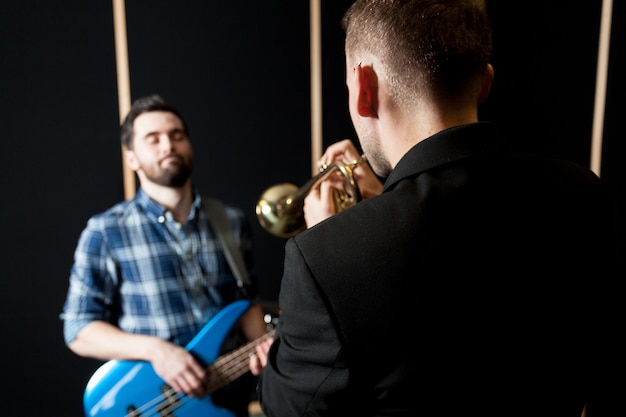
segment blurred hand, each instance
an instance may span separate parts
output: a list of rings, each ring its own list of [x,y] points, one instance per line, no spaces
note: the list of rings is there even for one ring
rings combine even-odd
[[[207,375],[205,370],[195,359],[190,352],[183,348],[175,345],[163,340],[162,343],[158,344],[151,361],[153,367],[156,373],[171,387],[176,391],[185,393],[187,395],[199,398],[207,394],[204,383]]]
[[[263,370],[267,363],[267,359],[269,350],[274,340],[273,338],[268,338],[258,343],[255,347],[255,353],[250,357],[249,366],[250,371],[253,375],[258,376]]]

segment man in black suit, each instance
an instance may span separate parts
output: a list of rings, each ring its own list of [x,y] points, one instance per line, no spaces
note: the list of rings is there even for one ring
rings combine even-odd
[[[279,304],[282,311],[274,343],[260,343],[249,367],[260,376],[258,394],[264,413],[269,417],[289,416],[509,416],[513,415],[580,416],[618,415],[611,409],[623,395],[615,381],[623,378],[615,356],[619,353],[619,314],[610,274],[616,256],[611,207],[598,177],[587,169],[568,162],[516,152],[506,143],[506,131],[478,119],[478,107],[487,97],[495,73],[490,63],[491,33],[484,0],[357,0],[343,18],[350,114],[368,163],[354,169],[358,186],[375,184],[373,172],[384,181],[382,192],[364,193],[364,200],[330,217],[332,180],[312,189],[304,204],[308,229],[287,241]],[[354,146],[344,140],[325,153],[323,160],[358,158]]]

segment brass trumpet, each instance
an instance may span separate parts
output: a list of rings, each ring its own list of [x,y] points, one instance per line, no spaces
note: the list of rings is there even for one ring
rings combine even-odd
[[[262,227],[275,236],[286,238],[294,236],[306,228],[303,210],[304,200],[314,185],[323,180],[329,175],[337,170],[343,175],[346,186],[343,191],[336,190],[334,194],[335,206],[338,212],[350,207],[361,200],[361,195],[353,175],[353,171],[360,163],[367,162],[364,155],[358,159],[348,164],[339,161],[335,161],[329,165],[320,167],[320,173],[313,177],[300,188],[290,183],[283,183],[272,186],[265,190],[258,201],[256,207],[256,215]]]

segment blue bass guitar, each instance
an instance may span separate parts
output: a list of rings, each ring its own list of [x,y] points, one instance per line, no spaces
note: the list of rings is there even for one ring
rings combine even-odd
[[[258,339],[222,356],[218,357],[221,345],[233,326],[250,306],[249,301],[241,300],[230,304],[216,315],[194,338],[186,347],[204,366],[208,366],[208,379],[207,383],[209,395],[199,399],[176,392],[163,381],[154,371],[150,363],[146,361],[110,360],[97,369],[89,380],[84,393],[83,405],[87,417],[121,417],[125,416],[142,417],[193,417],[197,416],[218,417],[234,417],[234,413],[227,409],[214,405],[210,394],[247,372],[249,356],[253,353],[256,343],[273,335],[273,330]]]

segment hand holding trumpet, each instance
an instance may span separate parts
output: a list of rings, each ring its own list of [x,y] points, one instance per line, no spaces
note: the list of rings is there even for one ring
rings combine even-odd
[[[329,146],[319,160],[320,170],[323,170],[335,161],[340,161],[353,166],[352,174],[361,194],[362,200],[381,194],[383,185],[367,163],[365,157],[360,155],[351,140],[344,139]],[[304,199],[304,215],[306,226],[310,227],[337,213],[336,194],[345,191],[345,181],[341,174],[336,172],[320,181],[313,187]]]
[[[277,237],[289,238],[340,211],[349,207],[364,198],[368,198],[381,194],[383,186],[367,162],[365,156],[360,156],[355,147],[350,140],[346,139],[329,146],[320,161],[320,173],[312,178],[299,188],[293,184],[287,183],[277,184],[266,189],[262,194],[256,205],[256,215],[262,227]],[[307,204],[306,215],[304,207],[306,198]],[[362,183],[357,184],[357,179]]]

